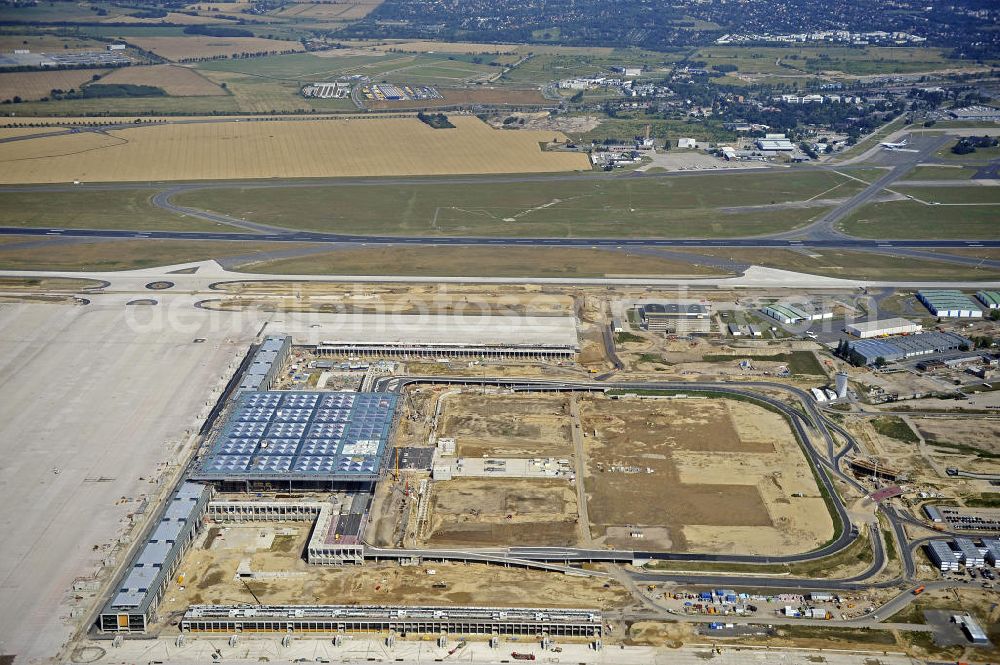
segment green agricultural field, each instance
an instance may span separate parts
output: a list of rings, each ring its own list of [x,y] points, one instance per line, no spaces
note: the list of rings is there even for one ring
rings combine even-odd
[[[83,190],[71,192],[0,192],[0,226],[74,229],[79,228],[186,231],[229,231],[240,230],[228,226],[181,216],[152,206],[149,201],[155,192],[151,190],[93,191]]]
[[[964,204],[963,208],[967,205],[1000,206],[1000,189],[990,186],[975,185],[951,187],[919,187],[896,184],[899,192],[923,202],[953,205]],[[995,210],[996,214],[1000,214],[1000,210]]]
[[[905,181],[962,180],[970,179],[978,171],[974,168],[955,167],[943,166],[918,166],[906,175]]]
[[[830,47],[826,46],[785,48],[775,47],[755,47],[720,46],[698,49],[690,56],[692,60],[706,62],[709,68],[715,65],[735,65],[741,73],[770,75],[777,74],[817,74],[825,72],[838,72],[853,76],[931,71],[948,68],[962,67],[963,62],[947,60],[944,49],[907,47]]]
[[[610,73],[612,67],[631,66],[642,67],[645,75],[659,69],[669,68],[672,64],[683,59],[683,52],[661,53],[635,49],[617,49],[609,54],[581,54],[576,52],[563,54],[550,52],[536,55],[502,77],[499,82],[516,85],[532,84],[541,85],[562,79]]]
[[[805,273],[850,279],[917,281],[922,280],[983,280],[1000,278],[1000,272],[989,268],[873,252],[830,250],[810,250],[808,254],[789,250],[775,249],[700,249],[690,250],[694,253],[733,260],[738,262]],[[972,258],[983,258],[966,250],[945,253]]]
[[[481,58],[482,63],[473,62],[475,56],[434,54],[406,54],[388,53],[384,55],[334,55],[322,57],[306,53],[301,53],[257,58],[211,61],[199,64],[199,69],[205,72],[227,72],[268,79],[293,82],[297,84],[334,79],[338,77],[356,74],[365,75],[376,81],[386,80],[419,84],[454,83],[475,80],[499,71],[498,67],[489,67],[487,55]]]
[[[18,116],[56,116],[67,117],[121,115],[125,116],[140,115],[208,115],[216,113],[236,113],[241,111],[234,96],[213,96],[199,97],[155,97],[72,99],[26,102],[17,105]]]
[[[354,247],[272,261],[254,261],[238,268],[247,272],[285,274],[387,275],[521,277],[599,277],[621,275],[680,276],[711,276],[723,274],[715,270],[655,256],[602,249],[507,247],[500,249],[489,247],[394,247],[388,246]]]
[[[75,25],[67,28],[73,35],[108,38],[179,36],[184,36],[183,27],[179,26],[133,24],[135,25]]]
[[[859,209],[839,224],[839,228],[848,234],[866,238],[951,239],[960,238],[967,239],[996,238],[998,207],[989,205],[965,206],[928,205],[908,200],[869,204]]]
[[[243,261],[267,260],[294,248],[307,248],[311,245],[292,243],[264,243],[213,241],[138,240],[86,241],[70,243],[55,241],[39,241],[38,237],[22,237],[27,245],[22,247],[17,243],[0,245],[0,270],[130,270],[202,260],[236,257]]]
[[[963,155],[955,154],[951,149],[956,143],[950,143],[936,153],[937,157],[951,163],[974,164],[986,164],[1000,157],[1000,146],[988,148],[977,148],[975,152]],[[976,131],[971,131],[969,135],[976,135]]]
[[[380,185],[341,185],[279,189],[271,188],[227,189],[215,187],[185,192],[175,197],[177,203],[289,228],[348,233],[505,236],[510,237],[733,237],[764,234],[801,227],[825,211],[821,208],[791,209],[771,208],[769,204],[808,199],[838,186],[837,196],[848,196],[864,186],[833,173],[815,171],[798,173],[701,175],[678,177],[590,179],[539,179],[529,182],[483,182],[460,184]],[[763,209],[726,213],[719,207],[763,205]]]
[[[704,122],[669,119],[648,119],[641,116],[634,118],[603,119],[595,129],[586,132],[569,134],[574,141],[588,143],[595,140],[613,139],[630,142],[634,137],[643,135],[646,125],[650,126],[652,138],[668,138],[675,142],[681,136],[712,142],[723,142],[735,140],[736,134],[723,128],[721,122]]]

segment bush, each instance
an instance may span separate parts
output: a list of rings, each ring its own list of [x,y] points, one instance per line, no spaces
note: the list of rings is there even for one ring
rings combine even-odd
[[[161,88],[153,86],[126,84],[91,84],[80,89],[84,98],[114,98],[166,96],[166,92]]]
[[[418,112],[417,119],[435,129],[455,128],[446,115],[442,113],[430,114],[426,114],[422,112]]]
[[[248,30],[223,26],[203,25],[192,25],[184,28],[184,34],[213,36],[214,37],[253,37],[254,33]]]

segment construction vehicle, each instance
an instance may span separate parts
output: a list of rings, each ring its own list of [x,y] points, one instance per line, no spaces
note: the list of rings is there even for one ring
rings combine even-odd
[[[531,661],[537,660],[535,654],[525,653],[520,653],[515,651],[511,653],[511,657],[516,660]]]

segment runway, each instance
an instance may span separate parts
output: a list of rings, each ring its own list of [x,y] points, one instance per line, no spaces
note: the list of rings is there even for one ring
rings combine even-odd
[[[1000,239],[896,239],[876,240],[848,237],[827,237],[816,239],[798,239],[770,237],[714,239],[698,238],[504,238],[469,236],[393,236],[338,234],[297,231],[278,233],[242,233],[175,231],[137,231],[133,230],[0,227],[0,236],[36,236],[72,238],[139,239],[241,242],[286,242],[295,243],[406,245],[445,246],[510,246],[624,248],[637,247],[770,248],[799,249],[803,248],[881,251],[888,251],[895,248],[912,249],[975,249],[1000,247]]]

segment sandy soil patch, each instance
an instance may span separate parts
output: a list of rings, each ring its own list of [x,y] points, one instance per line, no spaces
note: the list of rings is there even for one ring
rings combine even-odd
[[[490,119],[490,124],[495,127],[500,128],[504,127],[503,120],[509,117],[514,117],[525,120],[523,124],[518,123],[519,129],[538,131],[556,131],[568,134],[576,134],[585,133],[597,128],[602,120],[594,116],[551,116],[546,112],[518,112],[496,116]]]
[[[623,540],[608,528],[623,525],[666,528],[673,550],[774,554],[806,551],[832,535],[832,523],[806,461],[783,417],[755,405],[729,400],[611,400],[591,397],[581,403],[588,458],[587,476],[588,508],[595,535],[606,534],[607,543],[622,547],[635,547],[635,539]],[[644,533],[646,545],[650,544],[650,534]]]
[[[575,489],[565,480],[527,479],[462,479],[434,483],[425,544],[437,547],[476,547],[518,545],[531,546],[570,546],[576,544],[577,507]]]
[[[283,578],[250,580],[249,585],[261,602],[275,604],[313,603],[322,604],[462,604],[496,606],[594,606],[609,608],[623,606],[628,594],[616,584],[604,589],[604,580],[501,567],[439,563],[412,567],[384,564],[339,568],[310,566],[300,556],[308,539],[309,526],[299,525],[258,523],[243,528],[253,534],[269,530],[277,532],[291,527],[297,531],[295,536],[276,535],[270,548],[237,547],[225,548],[217,539],[208,550],[204,546],[213,528],[206,529],[177,569],[184,574],[183,588],[172,579],[159,612],[166,623],[183,612],[190,603],[256,603],[242,582],[235,579],[236,570],[242,560],[250,558],[252,571],[291,573]],[[436,575],[428,575],[427,570],[434,570]],[[433,588],[443,583],[445,588]]]
[[[176,124],[148,126],[111,131],[105,136],[83,133],[9,144],[0,163],[0,183],[37,183],[79,180],[91,182],[161,180],[198,180],[285,177],[316,177],[540,172],[559,172],[590,169],[585,155],[541,151],[539,142],[553,139],[551,133],[495,131],[474,117],[453,117],[454,129],[436,130],[414,118]]]
[[[913,422],[929,444],[940,442],[974,447],[984,451],[1000,455],[1000,422],[981,419],[959,419],[913,418]]]
[[[562,396],[529,396],[486,395],[467,393],[450,395],[445,398],[438,436],[456,438],[457,455],[475,457],[485,456],[500,457],[571,457],[572,449],[568,411],[568,400]]]

